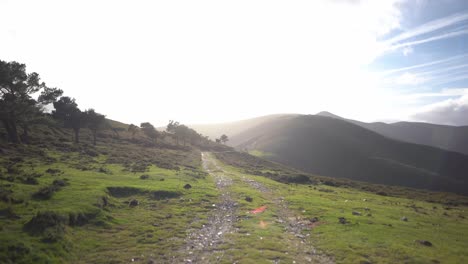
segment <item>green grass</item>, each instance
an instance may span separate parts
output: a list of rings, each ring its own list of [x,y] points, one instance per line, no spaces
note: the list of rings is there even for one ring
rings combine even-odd
[[[180,147],[144,147],[141,143],[104,136],[97,148],[84,143],[78,145],[54,141],[45,145],[1,146],[6,155],[0,157],[0,263],[128,263],[134,259],[144,263],[152,259],[157,263],[167,263],[183,254],[187,231],[202,227],[219,196],[213,178],[202,171],[199,150]],[[285,230],[286,224],[278,221],[281,211],[274,199],[284,197],[294,217],[303,221],[317,217],[320,224],[303,233],[319,251],[331,256],[337,263],[468,263],[468,227],[466,197],[394,187],[379,186],[309,175],[311,184],[291,184],[282,183],[301,175],[300,172],[244,154],[216,153],[224,163],[219,162],[226,174],[234,180],[229,192],[238,205],[238,219],[234,224],[236,232],[226,235],[226,243],[220,246],[223,251],[215,252],[210,256],[213,261],[220,257],[223,263],[270,263],[278,259],[283,263],[291,263],[301,255],[295,244],[298,240]],[[52,211],[66,219],[64,223],[39,234],[30,234],[23,227],[40,212]],[[32,195],[42,188],[53,185],[54,180],[63,180],[68,184],[55,189],[50,199],[35,199]],[[272,191],[264,194],[245,182],[245,178],[255,180]],[[264,213],[253,215],[247,212],[262,205],[269,207]],[[167,200],[153,195],[159,190],[175,195]],[[125,193],[111,193],[108,187],[125,188]],[[421,245],[414,240],[426,240],[432,243],[432,248]],[[83,218],[77,225],[69,221],[70,216]],[[339,224],[338,217],[345,217],[349,224]],[[56,242],[44,242],[44,237],[58,238]],[[128,206],[133,199],[138,200],[139,206]],[[24,181],[31,176],[39,183]],[[187,182],[193,187],[188,190],[182,188]],[[389,196],[376,195],[384,190]],[[361,212],[361,216],[353,215],[353,211]],[[147,179],[140,179],[140,175],[148,175]],[[404,216],[408,218],[407,222],[400,220]],[[252,202],[246,201],[246,197],[252,198]]]
[[[467,207],[463,206],[451,207],[443,204],[426,202],[409,199],[383,196],[348,188],[331,187],[324,185],[310,185],[284,184],[259,176],[244,174],[237,168],[225,166],[232,174],[249,178],[262,183],[270,189],[274,191],[274,195],[284,197],[292,209],[300,219],[311,219],[318,216],[320,224],[310,231],[310,236],[313,243],[319,250],[334,257],[336,263],[359,263],[363,262],[376,263],[466,263],[468,259],[468,219]],[[243,229],[248,227],[249,232],[256,229],[255,224],[256,219],[242,224]],[[255,250],[255,241],[248,242],[245,238],[237,240],[242,244]],[[271,226],[269,237],[281,236],[281,232]],[[426,240],[432,243],[432,247],[420,245],[416,240]],[[257,195],[258,202],[255,206],[262,204],[272,205]],[[347,224],[339,224],[338,217],[344,217],[350,222]],[[244,192],[250,195],[256,195],[239,187],[238,192]],[[261,216],[268,220],[271,215],[267,213]],[[408,218],[407,222],[400,220],[404,216]],[[353,212],[361,212],[360,216],[353,215]]]
[[[248,153],[254,156],[260,157],[262,158],[273,157],[274,155],[273,153],[257,150],[250,150]]]
[[[177,165],[177,169],[165,169],[150,164],[144,172],[130,172],[126,166],[107,162],[110,155],[102,155],[91,157],[75,152],[64,153],[57,151],[47,151],[43,157],[25,158],[14,166],[19,172],[14,178],[13,182],[7,181],[4,176],[0,181],[0,189],[12,191],[11,197],[22,202],[16,203],[0,201],[0,210],[11,208],[19,219],[4,217],[0,219],[0,263],[61,263],[65,262],[86,263],[127,263],[136,258],[146,260],[165,261],[176,253],[184,242],[187,227],[191,226],[194,218],[203,219],[209,211],[209,205],[217,201],[218,194],[212,178],[202,173],[198,156],[184,151],[175,151],[180,158],[171,162]],[[88,218],[83,225],[75,226],[66,225],[64,235],[59,241],[51,243],[41,242],[45,235],[30,235],[23,230],[23,226],[39,212],[52,211],[68,219],[70,215],[87,214]],[[69,185],[59,188],[50,199],[34,199],[31,195],[41,188],[51,185],[55,179],[66,179]],[[130,187],[138,191],[128,196],[112,196],[107,187]],[[37,178],[39,185],[23,184],[20,180],[23,174],[43,174]],[[156,199],[153,194],[158,191],[178,193],[178,197],[166,199]],[[130,207],[128,202],[134,199],[140,201],[138,206]],[[4,156],[0,161],[5,165],[11,162]],[[48,169],[59,170],[57,174],[46,173]],[[182,188],[187,182],[193,187],[188,190]],[[76,169],[79,164],[84,165],[86,170]],[[142,174],[148,175],[148,179],[139,179]],[[103,206],[103,199],[107,200],[107,206]],[[4,169],[0,174],[8,174]],[[162,152],[167,155],[171,150]],[[190,161],[184,163],[183,159]]]

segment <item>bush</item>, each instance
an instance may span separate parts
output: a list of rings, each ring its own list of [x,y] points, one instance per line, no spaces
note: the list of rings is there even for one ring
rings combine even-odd
[[[86,224],[91,220],[95,218],[97,214],[87,213],[77,212],[79,213],[70,213],[69,216],[68,224],[71,226],[81,226]]]
[[[58,169],[54,169],[50,168],[46,170],[46,174],[47,173],[54,175],[62,173],[62,171]]]
[[[143,193],[145,192],[141,189],[133,187],[107,187],[107,189],[109,192],[111,196],[118,197],[126,197],[138,194]]]
[[[152,192],[152,197],[157,200],[160,200],[174,198],[181,196],[181,194],[177,192],[161,190],[160,191],[156,191]]]
[[[47,186],[39,189],[36,193],[33,194],[33,198],[37,199],[44,200],[50,199],[53,195],[58,189],[58,187],[54,185],[50,185],[52,186]]]
[[[33,177],[29,176],[25,177],[27,178],[22,178],[22,183],[32,185],[37,185],[39,183],[37,179]]]
[[[52,186],[55,186],[59,188],[59,187],[63,187],[69,185],[69,184],[66,179],[58,179],[54,180],[52,184],[54,185]]]
[[[39,212],[29,221],[24,225],[24,230],[31,235],[37,236],[38,235],[45,235],[45,242],[55,242],[63,236],[65,230],[65,226],[67,222],[66,218],[60,215],[55,212],[49,211],[44,212]]]

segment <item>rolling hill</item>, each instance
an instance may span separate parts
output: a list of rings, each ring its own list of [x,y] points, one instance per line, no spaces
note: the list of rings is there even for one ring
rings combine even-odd
[[[273,114],[275,115],[270,115],[237,121],[233,122],[229,122],[217,124],[193,124],[189,126],[202,134],[208,136],[213,140],[220,137],[223,133],[229,135],[230,139],[228,145],[232,146],[236,146],[241,143],[243,139],[235,137],[235,136],[247,130],[262,124],[271,122],[275,122],[276,119],[289,116],[300,116],[297,114]],[[239,139],[241,141],[236,141]]]
[[[320,112],[317,115],[330,117],[347,121],[373,131],[388,137],[399,140],[413,143],[431,146],[461,153],[468,155],[468,126],[451,126],[417,122],[398,122],[389,124],[380,122],[367,123],[350,119],[346,119],[328,112]]]
[[[340,119],[314,115],[284,115],[245,130],[230,137],[232,141],[236,143],[237,148],[251,152],[271,160],[285,164],[301,170],[320,175],[351,179],[389,185],[397,185],[441,191],[447,191],[468,194],[468,156],[462,154],[433,147],[394,140],[370,130]]]

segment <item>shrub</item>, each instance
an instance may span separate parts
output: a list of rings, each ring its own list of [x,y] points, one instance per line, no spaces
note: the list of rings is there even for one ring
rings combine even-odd
[[[37,199],[44,200],[50,199],[53,195],[58,189],[58,187],[54,185],[50,185],[52,186],[47,186],[39,189],[38,191],[33,194],[33,198]]]
[[[22,178],[22,183],[32,185],[37,185],[39,183],[37,179],[33,177],[29,176],[25,177],[27,178]]]
[[[55,186],[59,188],[59,187],[63,187],[69,185],[69,184],[66,179],[58,179],[54,180],[52,184],[54,185],[52,186]]]
[[[107,187],[107,189],[109,192],[111,196],[118,197],[126,197],[138,194],[143,193],[145,192],[141,189],[133,187]]]
[[[29,221],[24,225],[24,230],[31,235],[41,235],[46,234],[50,239],[57,238],[57,235],[64,233],[65,225],[68,219],[52,211],[46,211],[44,212],[39,212]]]
[[[54,169],[50,168],[46,170],[46,174],[47,173],[54,175],[62,173],[62,171],[58,169]]]
[[[152,193],[152,197],[157,200],[159,200],[173,198],[179,197],[181,194],[177,192],[161,190],[157,191],[153,191]]]

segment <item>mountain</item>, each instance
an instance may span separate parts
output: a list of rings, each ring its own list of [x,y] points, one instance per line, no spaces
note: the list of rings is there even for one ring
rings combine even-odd
[[[415,122],[400,122],[388,124],[381,122],[367,123],[349,119],[346,119],[328,112],[321,112],[316,115],[330,117],[347,121],[378,133],[391,138],[407,142],[431,146],[457,152],[468,155],[468,126],[452,126]]]
[[[242,139],[235,136],[244,131],[265,123],[274,122],[278,118],[289,116],[300,116],[297,114],[273,114],[275,115],[270,115],[237,121],[217,124],[193,124],[189,126],[202,134],[209,137],[213,140],[220,137],[223,133],[230,137],[228,144],[231,146],[235,146],[241,143]],[[238,138],[241,141],[237,141]]]
[[[441,191],[447,191],[468,194],[468,156],[458,153],[429,146],[409,143],[389,138],[370,130],[341,119],[314,115],[283,115],[249,128],[231,137],[232,142],[236,142],[238,149],[246,150],[274,161],[315,174],[390,185],[396,185]]]

